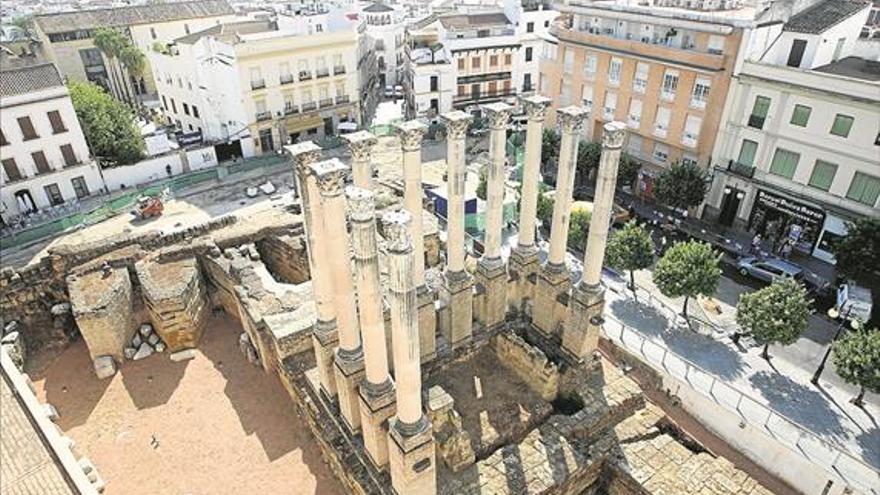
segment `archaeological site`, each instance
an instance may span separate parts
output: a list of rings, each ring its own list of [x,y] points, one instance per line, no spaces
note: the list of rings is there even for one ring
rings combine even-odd
[[[119,379],[131,390],[165,373],[176,373],[203,353],[220,332],[234,332],[235,352],[209,363],[232,384],[241,369],[251,373],[236,393],[247,394],[264,374],[283,385],[264,401],[292,416],[283,428],[302,429],[316,448],[303,448],[303,458],[332,474],[327,484],[306,488],[297,477],[281,480],[282,492],[255,486],[264,471],[234,488],[204,493],[333,493],[419,495],[516,494],[775,494],[783,484],[718,441],[706,442],[707,434],[678,410],[657,374],[602,336],[605,290],[601,274],[625,125],[605,123],[595,199],[582,273],[573,273],[566,264],[568,225],[579,139],[587,114],[577,106],[557,111],[562,138],[549,251],[543,252],[535,238],[541,139],[550,100],[534,95],[518,102],[527,117],[517,243],[508,253],[502,241],[506,173],[505,136],[514,107],[500,102],[482,107],[490,128],[485,231],[479,257],[467,244],[465,228],[466,133],[473,117],[459,110],[444,114],[448,208],[442,218],[426,198],[421,151],[427,125],[412,121],[397,125],[403,179],[395,189],[372,174],[376,137],[365,130],[345,136],[351,160],[322,157],[323,149],[309,141],[284,147],[297,188],[269,221],[229,215],[173,233],[121,234],[99,241],[52,248],[46,256],[20,270],[4,269],[0,278],[0,305],[7,331],[3,340],[4,394],[20,394],[27,406],[42,409],[38,426],[52,445],[56,475],[71,479],[81,492],[139,493],[138,481],[107,475],[127,459],[89,460],[63,431],[94,420],[87,410],[64,426],[65,411],[38,404],[20,368],[34,351],[60,350],[81,338],[91,366],[75,368],[79,382],[97,382],[96,404],[107,384]],[[186,452],[142,477],[186,477],[189,461],[207,476],[226,468],[210,458],[225,455],[225,449]],[[156,453],[197,436],[217,436],[210,411],[181,411],[202,416],[204,430],[186,432],[180,439],[156,434],[150,441]],[[270,437],[256,418],[244,427],[268,446]],[[44,394],[51,398],[85,393],[72,388]],[[163,396],[202,393],[197,386]],[[158,406],[134,404],[145,411]]]

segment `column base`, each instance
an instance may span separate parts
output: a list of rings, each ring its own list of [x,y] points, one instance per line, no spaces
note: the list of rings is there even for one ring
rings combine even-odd
[[[440,296],[447,307],[448,315],[444,322],[444,327],[440,331],[453,348],[469,341],[472,336],[473,322],[473,290],[474,278],[465,270],[458,272],[444,271]]]
[[[436,355],[436,345],[437,313],[434,305],[436,293],[427,289],[427,286],[422,285],[417,288],[417,299],[421,362],[423,363],[433,359]]]
[[[358,389],[365,376],[365,368],[362,347],[352,350],[345,350],[338,347],[335,354],[334,365],[340,412],[344,423],[352,434],[356,434],[360,429],[360,415],[358,393]]]
[[[433,495],[437,493],[436,482],[436,468],[435,447],[431,425],[424,414],[415,425],[404,424],[395,417],[391,418],[388,438],[389,454],[389,468],[393,488],[396,493],[402,495],[414,494],[423,495]]]
[[[359,389],[359,398],[362,435],[365,449],[371,462],[377,470],[384,470],[388,463],[388,421],[396,412],[396,402],[394,385],[389,377],[383,384],[374,384],[364,380]]]
[[[538,273],[535,289],[535,296],[532,317],[532,324],[547,336],[556,334],[559,326],[564,320],[566,313],[566,306],[558,300],[560,295],[568,292],[571,288],[570,273],[564,264],[554,264],[547,262]]]
[[[338,332],[334,321],[328,322],[317,321],[312,336],[313,347],[315,354],[320,387],[321,391],[330,402],[334,401],[337,396],[337,392],[336,379],[333,365],[335,349],[338,345]]]
[[[525,305],[532,301],[534,297],[534,285],[531,280],[537,273],[539,269],[539,258],[538,256],[539,250],[534,244],[529,246],[518,246],[512,251],[508,261],[510,274],[515,278],[515,285],[508,302],[510,309],[517,312],[521,312],[525,311]]]
[[[478,320],[484,327],[489,328],[504,322],[507,308],[507,286],[508,276],[505,263],[501,258],[489,258],[483,257],[477,262],[476,281],[484,287],[484,293],[482,299],[483,306],[478,313]]]
[[[594,318],[601,317],[604,311],[605,297],[604,299],[605,289],[602,285],[589,286],[579,283],[572,291],[562,337],[562,349],[578,360],[586,358],[597,349],[601,322]]]

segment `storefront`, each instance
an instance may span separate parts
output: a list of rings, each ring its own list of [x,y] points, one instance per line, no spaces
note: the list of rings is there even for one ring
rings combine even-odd
[[[785,239],[791,242],[795,250],[807,255],[812,255],[825,225],[826,213],[819,207],[811,205],[758,188],[749,220],[748,229],[761,235],[771,248],[777,249]]]
[[[829,213],[825,217],[824,227],[815,248],[813,252],[813,256],[827,262],[832,264],[836,263],[834,252],[836,245],[847,233],[846,220],[842,218]]]

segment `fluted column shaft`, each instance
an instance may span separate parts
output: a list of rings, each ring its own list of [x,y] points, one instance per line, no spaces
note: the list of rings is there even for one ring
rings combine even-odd
[[[412,276],[414,261],[410,230],[411,215],[405,211],[386,213],[383,217],[384,229],[388,243],[388,283],[391,314],[391,320],[398,420],[405,425],[416,425],[423,422],[421,402],[421,379],[418,324],[416,305],[416,292]]]
[[[581,107],[568,107],[558,110],[558,118],[562,132],[558,168],[556,191],[554,198],[554,204],[548,263],[553,266],[559,266],[564,264],[566,255],[574,179],[576,168],[579,139],[586,113]]]
[[[503,103],[494,103],[481,107],[489,119],[490,134],[489,159],[487,183],[487,199],[484,258],[488,260],[500,260],[502,239],[504,186],[505,178],[505,156],[506,132],[512,107]]]
[[[367,131],[359,131],[354,133],[343,135],[342,139],[348,143],[349,150],[352,156],[352,172],[354,185],[361,188],[372,190],[372,161],[373,149],[377,141],[376,136]]]
[[[542,96],[534,96],[521,100],[528,115],[522,183],[522,191],[519,221],[518,246],[522,249],[535,248],[535,222],[537,214],[538,179],[540,172],[540,165],[543,125],[550,99]]]
[[[461,111],[454,111],[442,115],[447,131],[448,201],[447,206],[447,271],[455,273],[465,271],[465,195],[466,172],[465,153],[465,141],[467,128],[473,117]]]
[[[365,189],[351,186],[345,189],[350,208],[351,238],[355,261],[355,278],[358,296],[359,319],[363,345],[367,383],[377,386],[387,384],[390,380],[386,345],[383,302],[380,287],[376,226],[373,193]]]
[[[424,243],[422,214],[423,210],[422,199],[422,170],[421,149],[423,136],[427,130],[427,125],[417,121],[409,121],[397,126],[397,133],[400,138],[403,155],[404,186],[404,207],[412,216],[410,231],[415,259],[413,274],[415,286],[420,287],[425,284],[424,249]]]

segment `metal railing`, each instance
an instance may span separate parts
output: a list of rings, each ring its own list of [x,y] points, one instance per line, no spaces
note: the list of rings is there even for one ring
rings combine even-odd
[[[257,80],[252,80],[251,82],[251,86],[252,90],[262,89],[265,88],[265,82],[262,78]]]
[[[289,84],[294,82],[294,76],[291,74],[282,74],[279,79],[280,84],[282,85]]]
[[[312,79],[312,75],[310,71],[299,71],[299,80],[302,81],[306,81]]]
[[[734,160],[728,160],[727,170],[737,175],[748,178],[753,178],[755,173],[756,167],[740,163]]]
[[[320,68],[316,70],[316,78],[321,78],[328,77],[329,75],[329,69],[325,68]]]
[[[323,108],[331,106],[335,103],[334,102],[333,98],[324,98],[320,100],[319,99],[319,104],[320,108]]]
[[[271,119],[272,115],[270,111],[265,111],[261,112],[256,112],[255,117],[256,121],[263,121]]]
[[[334,66],[334,75],[336,75],[345,74],[346,70],[344,65],[336,65],[338,66]]]

